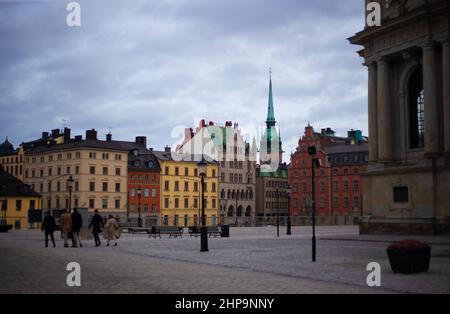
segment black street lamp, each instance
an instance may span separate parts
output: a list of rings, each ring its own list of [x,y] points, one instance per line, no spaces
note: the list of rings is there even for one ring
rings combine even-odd
[[[73,180],[72,176],[69,176],[69,179],[67,181],[67,189],[69,192],[69,212],[71,212],[71,204],[72,192],[74,184],[74,180]]]
[[[292,193],[290,185],[287,186],[287,192],[286,190],[288,201],[288,210],[287,227],[287,235],[292,235],[291,228],[291,216],[290,207],[291,193]]]
[[[277,237],[280,237],[280,220],[279,222],[280,218],[279,201],[279,190],[280,189],[276,188],[276,196],[277,212]]]
[[[236,214],[236,218],[235,222],[237,228],[238,226],[238,206],[239,192],[237,189],[235,194],[236,206],[235,210]]]
[[[138,224],[139,228],[142,228],[141,210],[141,199],[142,191],[141,186],[139,186],[137,191],[138,197]]]
[[[1,204],[2,216],[3,218],[2,219],[3,221],[2,222],[3,224],[7,224],[7,200],[6,195],[4,201],[3,199]]]
[[[312,179],[312,233],[313,231],[312,240],[312,261],[316,263],[316,236],[315,232],[316,220],[315,194],[315,166],[320,167],[320,163],[319,159],[316,158],[317,150],[315,146],[311,146],[309,147],[308,148],[308,152],[312,158],[311,164],[312,166],[312,171],[311,175]]]
[[[205,178],[207,174],[207,164],[204,160],[203,157],[202,159],[198,164],[198,172],[200,176],[201,180],[201,207],[202,211],[201,214],[202,218],[201,235],[201,252],[208,252],[208,239],[206,223],[205,210],[205,199],[204,194],[205,188],[204,183],[205,185]]]

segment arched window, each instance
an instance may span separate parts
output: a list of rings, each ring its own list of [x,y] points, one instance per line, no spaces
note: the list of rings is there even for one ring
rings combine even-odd
[[[410,79],[408,87],[409,103],[409,140],[411,149],[422,148],[424,147],[424,98],[423,79],[422,68],[420,67],[414,71]]]

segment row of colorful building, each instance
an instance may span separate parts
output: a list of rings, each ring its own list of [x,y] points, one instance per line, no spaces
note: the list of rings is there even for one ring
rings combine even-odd
[[[144,226],[159,225],[191,226],[200,223],[201,191],[197,162],[203,158],[208,161],[205,189],[206,222],[211,225],[224,224],[248,226],[274,223],[278,214],[284,222],[289,213],[294,224],[306,223],[308,217],[311,213],[311,157],[306,149],[315,144],[322,165],[317,174],[317,211],[320,223],[347,223],[348,217],[359,216],[362,209],[362,187],[361,176],[368,162],[368,139],[359,131],[349,131],[348,137],[338,137],[330,128],[315,132],[312,126],[308,125],[289,163],[282,163],[282,142],[276,127],[271,80],[270,81],[267,124],[258,147],[255,140],[251,143],[246,142],[238,124],[230,122],[220,125],[202,120],[196,129],[187,129],[182,143],[175,148],[167,147],[160,151],[148,147],[146,136],[138,136],[131,142],[114,140],[111,133],[101,140],[95,129],[87,130],[84,138],[80,135],[72,137],[70,128],[55,129],[50,132],[43,132],[39,139],[21,144],[17,149],[7,140],[0,146],[0,201],[2,205],[3,217],[17,228],[26,228],[28,224],[28,209],[62,209],[71,207],[86,208],[90,211],[97,209],[104,215],[120,216],[121,221],[132,221],[142,216]],[[10,195],[11,185],[20,186],[29,193]],[[73,181],[73,187],[69,194],[66,182],[70,177]]]

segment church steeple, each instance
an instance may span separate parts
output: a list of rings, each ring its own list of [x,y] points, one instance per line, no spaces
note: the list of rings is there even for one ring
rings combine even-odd
[[[272,72],[270,69],[270,77],[269,94],[268,107],[268,111],[266,123],[268,129],[269,128],[273,127],[277,124],[276,123],[274,112],[273,95],[272,87],[272,83],[271,76]]]

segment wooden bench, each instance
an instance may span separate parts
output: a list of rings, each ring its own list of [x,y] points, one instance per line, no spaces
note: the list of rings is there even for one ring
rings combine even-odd
[[[216,226],[209,226],[211,227],[207,227],[208,236],[210,237],[213,236],[215,238],[221,236],[222,233],[220,227]]]
[[[222,232],[221,233],[220,227],[216,226],[208,226],[207,229],[207,233],[209,237],[213,236],[213,237],[217,238],[215,237],[221,236]],[[190,235],[190,237],[197,237],[201,235],[201,226],[192,226],[188,228],[188,231]]]
[[[152,238],[157,238],[157,237],[161,238],[161,235],[168,234],[170,239],[171,237],[176,238],[180,237],[182,238],[183,231],[184,231],[182,227],[170,226],[155,226],[150,229],[147,233],[149,234],[149,238],[154,237]]]
[[[147,233],[151,230],[147,228],[146,228],[130,227],[132,228],[128,228],[128,232],[131,234],[145,233],[149,234]]]

